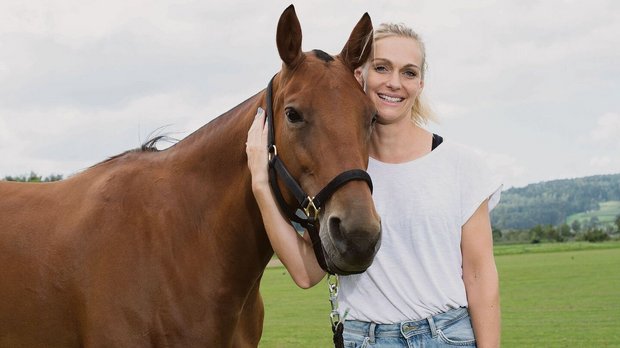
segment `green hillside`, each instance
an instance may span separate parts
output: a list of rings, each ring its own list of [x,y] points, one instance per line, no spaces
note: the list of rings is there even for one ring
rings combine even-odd
[[[610,201],[606,202],[601,202],[599,205],[599,209],[596,210],[583,212],[570,215],[566,220],[566,223],[570,225],[575,221],[579,221],[582,225],[587,224],[594,220],[598,221],[600,224],[609,225],[613,224],[617,216],[620,215],[620,201]]]
[[[603,224],[612,223],[620,213],[620,173],[611,175],[601,175],[572,179],[556,180],[532,184],[522,188],[512,188],[502,192],[501,202],[491,213],[493,227],[503,229],[530,229],[537,225],[552,225],[556,226],[565,223],[570,224],[577,219],[583,224],[598,219],[598,223]]]

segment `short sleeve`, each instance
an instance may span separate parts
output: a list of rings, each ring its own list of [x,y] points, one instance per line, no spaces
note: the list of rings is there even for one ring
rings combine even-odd
[[[463,146],[459,158],[459,177],[461,212],[461,225],[465,224],[483,202],[488,198],[488,207],[490,212],[499,202],[502,186],[502,179],[492,168],[481,152]]]

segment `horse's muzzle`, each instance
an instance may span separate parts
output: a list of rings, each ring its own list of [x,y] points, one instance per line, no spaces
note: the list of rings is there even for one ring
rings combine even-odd
[[[380,246],[381,234],[381,226],[380,221],[373,219],[351,219],[344,220],[337,216],[330,216],[321,232],[321,238],[327,263],[329,267],[334,273],[342,275],[362,273],[371,265]]]

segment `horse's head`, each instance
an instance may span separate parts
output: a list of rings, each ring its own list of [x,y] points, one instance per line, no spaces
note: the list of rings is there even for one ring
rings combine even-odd
[[[340,54],[334,57],[320,50],[301,52],[302,33],[298,19],[292,5],[282,13],[277,30],[277,47],[284,66],[273,82],[273,101],[274,133],[278,154],[292,176],[309,196],[314,196],[339,174],[354,169],[366,169],[368,164],[368,143],[376,112],[374,107],[355,78],[353,71],[365,62],[369,55],[372,31],[372,22],[366,13],[355,27]],[[379,217],[375,210],[368,182],[361,180],[352,180],[337,189],[321,209],[319,214],[320,238],[327,265],[333,271],[340,274],[359,273],[369,267],[379,247],[381,231]],[[293,202],[290,192],[280,179],[280,186],[288,203]]]

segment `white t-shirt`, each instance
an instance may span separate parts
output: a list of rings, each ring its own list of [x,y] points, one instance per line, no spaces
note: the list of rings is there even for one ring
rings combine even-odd
[[[410,162],[395,164],[384,163],[370,158],[368,170],[374,185],[373,197],[376,208],[381,218],[382,230],[381,246],[371,266],[362,274],[340,277],[339,307],[341,312],[349,309],[348,319],[385,323],[395,323],[408,320],[419,320],[455,308],[468,306],[462,275],[461,228],[485,199],[489,198],[489,211],[497,204],[500,196],[501,182],[489,169],[482,157],[473,150],[449,141],[445,141],[426,156]]]

